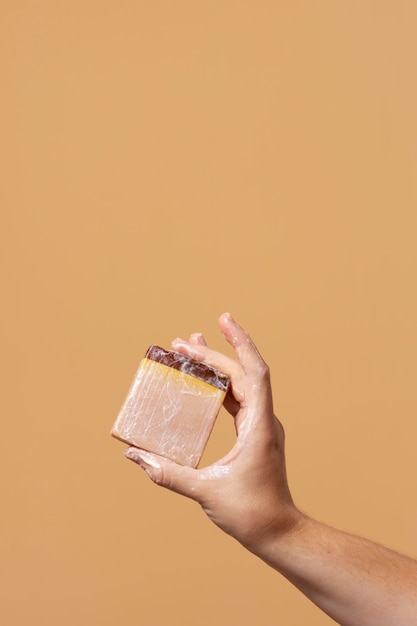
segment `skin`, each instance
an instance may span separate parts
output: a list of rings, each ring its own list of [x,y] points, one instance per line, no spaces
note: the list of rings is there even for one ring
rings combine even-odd
[[[284,446],[284,429],[274,414],[269,369],[247,333],[226,312],[219,319],[220,329],[225,339],[235,350],[235,359],[210,349],[201,334],[192,334],[188,342],[178,338],[171,343],[175,350],[214,367],[228,375],[231,380],[231,390],[226,397],[225,406],[234,418],[237,436],[236,443],[228,454],[212,465],[201,469],[181,466],[167,459],[131,446],[125,453],[127,457],[141,466],[155,483],[197,501],[208,516],[215,524],[284,576],[326,613],[343,626],[417,626],[417,561],[367,540],[330,527],[311,518],[299,510],[293,502],[287,481]]]

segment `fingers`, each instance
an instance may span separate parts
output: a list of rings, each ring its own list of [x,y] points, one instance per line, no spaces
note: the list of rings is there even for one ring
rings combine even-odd
[[[201,334],[192,334],[189,342],[176,338],[172,343],[173,349],[195,360],[200,361],[212,366],[230,377],[231,381],[231,392],[226,397],[224,404],[227,410],[236,418],[240,410],[245,407],[253,409],[259,415],[265,413],[272,413],[272,395],[270,381],[269,369],[260,354],[248,333],[237,324],[228,312],[219,317],[219,325],[225,339],[235,350],[237,360],[207,347]],[[240,422],[235,425],[238,430]]]
[[[197,487],[199,483],[198,470],[187,466],[183,466],[159,455],[131,446],[125,452],[125,456],[137,464],[144,469],[153,482],[187,497],[198,500],[199,494]]]
[[[189,356],[193,359],[204,362],[218,369],[231,377],[242,373],[242,367],[244,373],[248,373],[261,372],[268,369],[258,350],[247,332],[238,325],[229,313],[223,313],[219,319],[219,325],[222,333],[226,340],[235,350],[238,361],[224,355],[208,348],[202,335],[198,333],[191,335],[189,343],[183,340],[178,338],[172,342],[174,349]]]
[[[256,420],[262,419],[262,416],[268,416],[268,421],[273,412],[272,393],[269,368],[263,359],[248,333],[238,325],[229,313],[223,313],[219,319],[219,325],[225,339],[234,347],[244,374],[243,392],[239,395],[244,399],[241,408],[244,406],[252,412]],[[240,434],[242,422],[236,421],[236,428]],[[235,399],[239,400],[239,396],[234,392]],[[232,387],[234,382],[232,379]]]
[[[231,390],[229,390],[226,396],[224,401],[224,405],[226,409],[231,415],[236,416],[239,410],[240,406],[239,402],[233,397]],[[195,345],[202,345],[207,346],[204,336],[200,333],[192,333],[189,339],[189,343]]]
[[[194,333],[190,335],[189,342],[190,344],[207,346],[207,344],[204,337],[201,333]]]
[[[182,339],[177,338],[172,341],[172,347],[177,351],[188,356],[194,360],[203,362],[217,369],[231,378],[236,376],[242,373],[239,363],[233,359],[221,353],[211,349],[204,343],[201,340],[197,341],[194,334],[193,341],[187,342]]]
[[[245,372],[248,373],[261,369],[265,369],[266,365],[259,352],[248,333],[238,325],[229,313],[223,313],[219,319],[219,325],[223,335],[230,345],[234,347],[239,360]]]

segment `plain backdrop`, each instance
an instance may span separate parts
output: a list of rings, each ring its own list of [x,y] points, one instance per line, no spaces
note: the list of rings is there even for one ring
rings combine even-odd
[[[286,428],[289,483],[299,507],[320,519],[417,557],[416,380],[417,171],[416,4],[413,0],[283,0],[1,0],[0,9],[1,93],[1,332],[2,376],[0,618],[6,626],[184,626],[243,625],[324,626],[333,623],[277,574],[212,525],[195,503],[154,486],[140,469],[123,458],[124,445],[108,436],[142,354],[152,342],[168,347],[172,338],[200,330],[214,348],[229,351],[217,329],[217,316],[227,309],[250,331],[272,371],[276,410]],[[234,445],[232,418],[221,412],[204,458],[207,464]]]

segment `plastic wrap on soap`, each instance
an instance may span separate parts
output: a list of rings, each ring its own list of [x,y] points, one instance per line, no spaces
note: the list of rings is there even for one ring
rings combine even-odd
[[[218,413],[222,405],[229,383],[228,377],[209,366],[195,361],[184,355],[155,346],[151,346],[140,364],[126,399],[119,413],[111,432],[113,436],[125,442],[169,458],[180,464],[197,467],[206,445]]]

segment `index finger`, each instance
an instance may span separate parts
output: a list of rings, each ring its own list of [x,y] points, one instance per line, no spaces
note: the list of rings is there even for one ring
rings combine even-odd
[[[205,343],[192,341],[185,341],[179,338],[177,338],[172,341],[172,346],[175,350],[188,356],[192,359],[198,361],[203,362],[207,365],[211,366],[230,377],[232,380],[242,374],[242,368],[238,361],[232,358],[214,350],[208,347]]]
[[[223,335],[227,342],[235,349],[237,360],[209,348],[204,343],[193,341],[187,342],[178,338],[172,342],[174,349],[184,353],[193,359],[199,361],[203,361],[208,365],[210,365],[232,378],[242,374],[263,374],[268,372],[268,368],[248,333],[238,325],[229,313],[223,313],[219,319],[219,325]],[[195,333],[192,337],[196,337]]]

